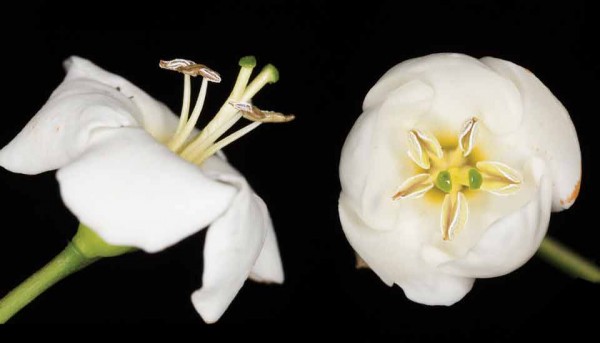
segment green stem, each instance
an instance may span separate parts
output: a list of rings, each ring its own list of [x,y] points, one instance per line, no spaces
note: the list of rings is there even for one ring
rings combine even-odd
[[[595,283],[600,283],[600,268],[592,262],[587,260],[552,238],[547,236],[543,241],[538,251],[538,255],[549,263],[560,269],[571,276],[579,278]]]
[[[32,275],[0,300],[0,324],[4,324],[13,316],[38,296],[53,285],[67,276],[81,269],[97,260],[96,258],[90,258],[86,257],[70,242],[67,247],[42,268]]]

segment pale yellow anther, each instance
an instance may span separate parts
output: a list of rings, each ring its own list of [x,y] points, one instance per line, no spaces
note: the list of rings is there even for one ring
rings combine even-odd
[[[477,118],[473,117],[465,123],[460,133],[459,138],[459,147],[463,153],[464,157],[468,156],[472,151],[475,145],[475,142],[478,130],[479,123]]]
[[[393,196],[394,200],[398,199],[417,198],[422,196],[429,190],[434,187],[434,183],[429,174],[418,174],[404,181],[400,186],[397,191]]]
[[[441,219],[441,223],[442,239],[448,241],[453,240],[455,236],[467,223],[469,214],[468,205],[466,198],[462,192],[454,192],[445,196],[442,206]]]
[[[508,195],[513,194],[519,190],[523,179],[520,173],[503,163],[492,161],[481,161],[476,164],[477,169],[480,171],[483,177],[483,182],[481,186],[481,189],[497,195]]]
[[[408,134],[408,156],[420,167],[424,169],[429,169],[431,165],[430,162],[430,157],[441,159],[443,156],[443,150],[437,138],[431,133],[427,131],[417,130],[410,130]]]

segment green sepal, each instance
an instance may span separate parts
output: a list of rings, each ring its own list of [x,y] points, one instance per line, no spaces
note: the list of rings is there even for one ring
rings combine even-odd
[[[83,224],[80,224],[77,232],[73,238],[72,243],[81,254],[87,258],[110,257],[121,255],[136,250],[136,248],[123,246],[118,246],[112,245],[106,242],[90,228]]]

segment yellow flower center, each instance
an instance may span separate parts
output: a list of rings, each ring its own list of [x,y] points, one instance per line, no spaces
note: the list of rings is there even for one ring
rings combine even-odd
[[[497,195],[510,195],[519,190],[523,177],[515,170],[503,163],[492,161],[484,161],[475,152],[475,144],[480,121],[475,116],[466,122],[458,137],[456,146],[447,145],[442,146],[436,136],[427,131],[414,129],[408,132],[408,155],[416,165],[417,174],[404,181],[394,195],[393,199],[419,198],[428,193],[433,193],[437,192],[443,194],[440,224],[443,240],[450,241],[462,230],[468,221],[469,210],[465,192],[482,190]]]

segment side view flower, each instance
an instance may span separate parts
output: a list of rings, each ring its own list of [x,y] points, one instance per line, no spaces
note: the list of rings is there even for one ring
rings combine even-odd
[[[412,301],[432,305],[451,305],[465,296],[471,289],[476,278],[496,277],[511,272],[529,260],[541,246],[546,257],[569,268],[585,266],[585,272],[578,275],[592,281],[600,281],[598,269],[548,240],[544,241],[551,212],[570,208],[579,193],[581,174],[581,157],[576,131],[567,111],[545,86],[529,71],[508,61],[488,57],[478,60],[461,54],[434,54],[400,63],[385,74],[369,92],[363,104],[363,111],[347,138],[340,161],[341,194],[339,200],[339,214],[344,231],[362,266],[368,266],[388,285],[398,284]]]
[[[81,222],[78,232],[65,250],[38,272],[0,300],[0,322],[5,322],[43,291],[62,278],[103,257],[116,256],[139,248],[150,253],[161,251],[209,225],[205,245],[202,287],[190,296],[194,306],[206,322],[211,323],[219,319],[248,277],[256,281],[282,283],[284,278],[276,237],[266,205],[253,191],[244,177],[228,163],[221,149],[266,122],[289,122],[293,117],[274,112],[262,111],[251,105],[253,97],[267,84],[276,82],[279,76],[276,68],[269,64],[250,82],[256,60],[251,56],[240,59],[240,71],[231,93],[218,112],[201,131],[195,127],[203,108],[209,83],[221,82],[220,75],[206,66],[182,59],[160,62],[161,68],[182,73],[184,80],[183,105],[179,119],[165,106],[125,79],[102,69],[85,59],[72,57],[65,61],[66,77],[42,108],[13,140],[0,151],[0,165],[10,171],[25,174],[36,174],[56,169],[61,195],[66,205]],[[201,85],[195,106],[191,108],[191,79],[201,77]],[[246,126],[225,136],[238,121],[247,121]]]

